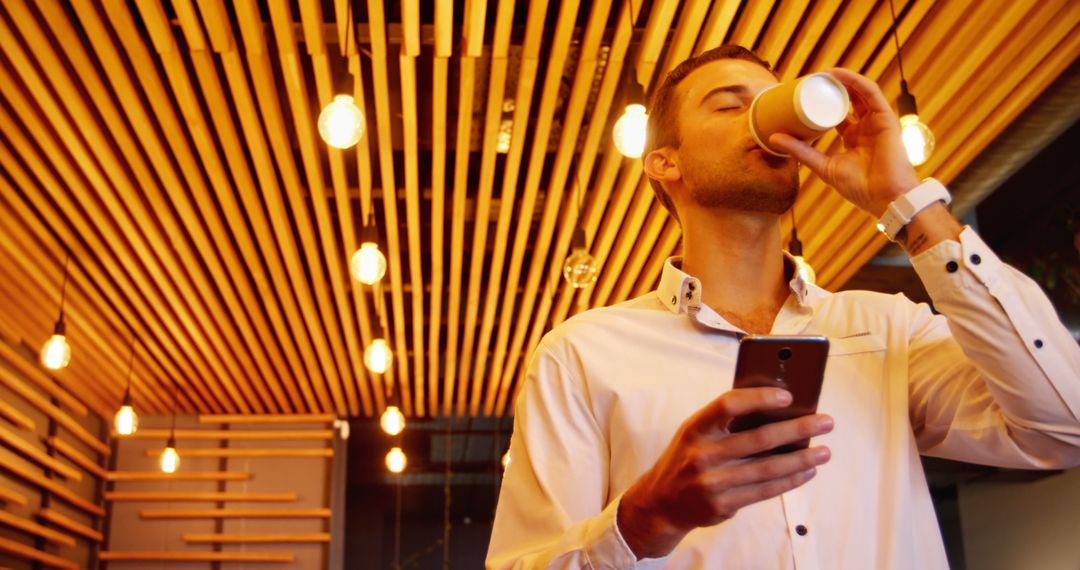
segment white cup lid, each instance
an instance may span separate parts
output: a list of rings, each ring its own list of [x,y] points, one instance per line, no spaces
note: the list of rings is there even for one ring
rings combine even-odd
[[[815,73],[804,78],[801,83],[795,95],[795,110],[801,120],[809,126],[822,130],[828,130],[840,124],[845,119],[849,112],[850,102],[846,89],[837,79],[826,73]]]

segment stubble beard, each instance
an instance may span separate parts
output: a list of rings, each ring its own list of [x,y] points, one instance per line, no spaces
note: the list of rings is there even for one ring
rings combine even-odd
[[[789,210],[794,203],[798,192],[799,182],[797,165],[793,161],[770,156],[764,157],[751,155],[738,160],[718,160],[713,157],[700,161],[684,162],[683,175],[690,199],[699,205],[709,208],[721,208],[781,215]]]

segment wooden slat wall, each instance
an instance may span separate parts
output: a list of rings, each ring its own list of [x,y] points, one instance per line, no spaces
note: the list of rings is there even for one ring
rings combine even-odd
[[[775,63],[784,80],[839,64],[862,71],[895,98],[899,80],[888,3],[815,0],[716,2],[569,1],[400,3],[400,10],[378,1],[284,2],[197,0],[76,3],[12,0],[0,8],[0,299],[0,337],[37,347],[45,340],[56,317],[65,246],[72,252],[67,309],[74,358],[68,370],[29,378],[38,387],[79,391],[79,401],[58,401],[66,412],[110,415],[122,396],[133,334],[140,339],[132,385],[139,411],[166,414],[174,408],[191,413],[378,415],[392,390],[409,416],[510,414],[527,358],[549,327],[589,307],[609,305],[652,290],[665,258],[678,250],[680,229],[654,199],[637,161],[622,159],[611,144],[610,127],[620,113],[625,67],[649,89],[684,58],[729,41],[743,43]],[[919,174],[951,181],[1080,55],[1080,6],[1068,0],[987,3],[976,10],[957,0],[896,0],[906,72],[924,117],[938,135],[938,150]],[[807,257],[826,288],[838,288],[885,243],[867,217],[807,172],[796,206]],[[365,134],[353,150],[331,150],[317,137],[317,112],[335,93],[352,91],[367,118]],[[390,268],[382,286],[365,289],[349,278],[347,262],[365,222],[377,223]],[[559,275],[579,216],[602,272],[595,287],[571,290]],[[394,351],[394,365],[386,375],[370,375],[361,361],[379,317]],[[511,139],[505,153],[497,149],[503,122],[510,119]],[[586,194],[582,213],[575,208],[577,186]],[[824,150],[840,144],[831,134],[818,143]]]

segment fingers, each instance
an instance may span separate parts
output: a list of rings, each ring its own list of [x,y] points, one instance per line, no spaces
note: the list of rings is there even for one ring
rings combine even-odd
[[[813,448],[750,461],[716,472],[711,478],[710,484],[715,488],[725,490],[785,478],[803,471],[815,468],[828,462],[831,456],[831,451],[825,445]]]
[[[787,444],[826,434],[832,431],[834,423],[831,417],[823,414],[816,414],[765,425],[729,436],[713,444],[709,455],[715,454],[717,462],[745,458]]]
[[[860,101],[865,104],[867,112],[892,112],[891,105],[878,85],[873,81],[853,71],[842,68],[834,68],[827,71],[834,77],[849,88],[849,92],[857,96],[851,101],[857,111]]]
[[[816,474],[816,468],[809,468],[783,477],[733,488],[714,498],[714,509],[722,512],[734,514],[738,510],[746,506],[776,497],[791,490],[803,485],[812,479]]]
[[[791,394],[785,390],[774,388],[748,388],[730,390],[712,401],[690,418],[685,425],[685,430],[692,433],[700,434],[719,429],[724,430],[733,418],[753,412],[782,408],[790,405],[792,398]]]
[[[769,143],[776,148],[793,156],[798,161],[806,166],[813,172],[828,183],[827,172],[829,157],[806,142],[785,133],[775,133],[769,139]]]

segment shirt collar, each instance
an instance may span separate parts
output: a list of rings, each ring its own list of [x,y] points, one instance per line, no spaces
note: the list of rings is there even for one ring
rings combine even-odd
[[[701,283],[699,279],[684,272],[681,268],[683,258],[680,256],[668,257],[663,267],[659,285],[656,291],[658,298],[662,304],[675,314],[690,312],[696,313],[702,306],[701,300],[702,290]],[[789,287],[800,307],[807,304],[812,285],[808,284],[796,269],[797,265],[793,257],[785,250],[784,255],[785,266],[792,276],[789,282]]]

